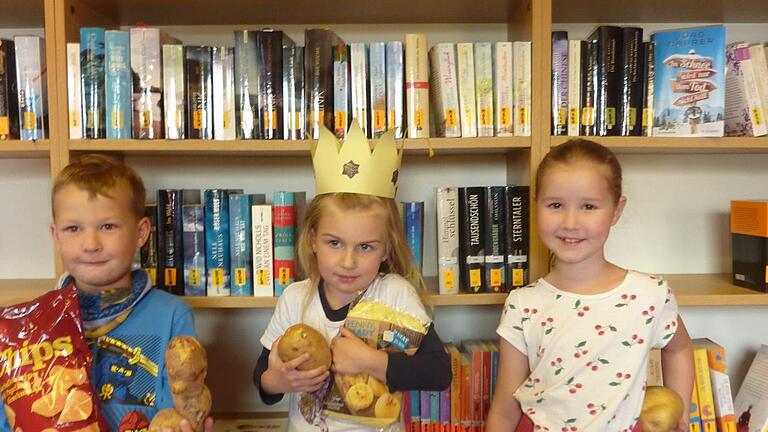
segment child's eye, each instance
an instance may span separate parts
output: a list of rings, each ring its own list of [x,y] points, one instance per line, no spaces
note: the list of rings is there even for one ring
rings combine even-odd
[[[593,204],[585,204],[584,207],[587,210],[596,210],[597,208],[597,206]]]
[[[79,227],[77,226],[67,226],[62,230],[65,232],[74,233],[79,231]]]
[[[328,240],[327,243],[330,247],[335,248],[337,248],[341,246],[341,242],[339,240],[335,240]]]
[[[553,209],[560,209],[562,208],[562,204],[558,202],[555,202],[548,204],[547,207]]]
[[[109,231],[113,230],[117,228],[117,224],[107,223],[102,225],[102,229],[108,231]]]
[[[361,251],[366,252],[372,251],[374,248],[372,245],[368,244],[360,244],[359,247]]]

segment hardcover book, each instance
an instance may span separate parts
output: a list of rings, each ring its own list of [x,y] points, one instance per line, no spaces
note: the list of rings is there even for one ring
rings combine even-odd
[[[494,131],[497,136],[514,136],[514,114],[513,51],[512,42],[496,42],[494,46],[494,75],[493,79],[494,95]]]
[[[405,80],[407,125],[409,138],[428,138],[430,134],[429,127],[429,68],[427,36],[423,34],[405,34]]]
[[[16,74],[18,87],[18,103],[20,127],[20,139],[25,140],[40,140],[48,137],[48,127],[47,74],[45,52],[45,39],[35,36],[16,36],[14,40],[16,51]]]
[[[274,263],[273,277],[274,281],[274,296],[280,296],[287,286],[296,281],[296,209],[293,192],[275,191],[273,197]]]
[[[587,42],[579,40],[568,40],[568,89],[567,136],[578,136],[580,132],[581,121],[581,114],[582,74],[583,70],[582,68],[583,56],[586,55]]]
[[[653,131],[654,88],[655,72],[655,44],[651,42],[643,42],[644,71],[643,72],[643,111],[641,117],[642,121],[641,136],[651,136]]]
[[[506,186],[488,186],[485,191],[485,219],[484,223],[485,229],[484,247],[485,253],[485,270],[486,274],[485,285],[487,291],[495,293],[508,291],[507,286],[507,279],[505,275],[505,218],[506,208],[505,204]]]
[[[235,118],[237,139],[255,139],[260,137],[260,111],[258,103],[260,84],[260,77],[258,63],[257,32],[247,30],[235,31],[235,89],[236,107]]]
[[[475,81],[477,122],[478,136],[493,136],[494,132],[493,117],[494,119],[493,104],[493,59],[491,43],[485,42],[478,42],[474,44]]]
[[[587,136],[593,136],[597,135],[595,106],[596,90],[598,83],[597,67],[598,49],[597,44],[590,41],[586,41],[586,46],[582,53],[583,58],[582,67],[583,72],[582,74],[581,117],[580,121],[581,125],[580,130],[580,135]]]
[[[19,112],[18,105],[15,52],[15,46],[12,40],[0,39],[0,140],[15,139],[19,139]],[[79,51],[78,53],[78,74],[79,72]],[[79,83],[79,74],[76,79]]]
[[[461,130],[459,116],[459,103],[456,70],[456,57],[454,43],[439,43],[432,47],[429,52],[431,72],[430,77],[430,85],[433,117],[436,136],[441,137],[461,137]]]
[[[305,139],[306,111],[306,105],[304,83],[304,52],[303,47],[297,47],[294,42],[284,35],[283,58],[283,138],[291,140]]]
[[[619,135],[618,123],[621,70],[621,60],[623,57],[622,28],[614,26],[599,26],[589,37],[590,41],[597,46],[597,66],[596,73],[597,77],[595,91],[595,114],[596,134],[600,136]]]
[[[458,190],[454,187],[439,187],[436,191],[437,215],[437,247],[439,294],[457,294],[461,285],[459,266],[459,225]]]
[[[83,132],[84,138],[93,139],[106,138],[105,97],[105,29],[97,27],[84,27],[80,29],[81,69],[81,83],[83,107]]]
[[[251,213],[253,205],[265,203],[265,194],[243,194],[229,194],[229,228],[231,296],[253,296],[253,288],[251,232]]]
[[[105,83],[106,105],[106,135],[108,139],[126,139],[131,138],[131,113],[132,84],[130,65],[130,43],[129,32],[109,30],[105,32],[105,40],[106,62],[105,66],[106,76]]]
[[[529,244],[530,240],[529,231],[529,200],[530,186],[508,186],[506,190],[505,219],[506,233],[505,237],[506,267],[507,286],[510,290],[527,285],[529,281]]]
[[[162,46],[163,60],[163,92],[165,136],[168,139],[184,139],[186,136],[186,105],[184,67],[184,53],[183,46],[179,44],[167,44]]]
[[[459,236],[459,259],[462,284],[462,292],[477,293],[485,291],[485,251],[484,247],[485,229],[484,223],[485,219],[485,189],[481,187],[461,187],[459,191],[459,208],[460,220],[464,222],[460,225]]]
[[[642,123],[640,117],[643,107],[642,89],[643,85],[642,75],[645,59],[642,52],[643,29],[638,27],[622,27],[622,56],[620,78],[619,123],[619,134],[623,136],[641,136]]]
[[[305,60],[304,64],[307,124],[306,125],[307,137],[311,139],[318,139],[321,124],[330,130],[334,130],[333,59],[333,47],[340,43],[344,43],[332,31],[325,29],[305,29]]]
[[[722,25],[678,30],[659,31],[650,37],[655,44],[654,117],[653,136],[723,136],[724,131],[725,79],[725,29]]]
[[[210,189],[204,191],[206,251],[206,267],[207,271],[206,280],[207,285],[206,290],[208,296],[229,296],[231,292],[230,275],[230,238],[229,215],[229,194],[242,193],[242,190]]]
[[[568,76],[569,72],[568,55],[568,33],[564,31],[553,31],[551,36],[552,54],[552,104],[551,119],[552,123],[551,132],[552,135],[566,135],[567,131],[567,117],[569,90],[569,85]]]
[[[182,241],[182,191],[175,189],[162,189],[158,192],[158,256],[159,260],[158,271],[158,287],[172,294],[179,295],[184,295],[184,266],[183,262],[184,252]]]
[[[69,135],[70,139],[83,139],[81,86],[80,77],[81,72],[80,61],[80,45],[77,41],[73,43],[67,43],[67,110]],[[2,98],[2,83],[0,83],[0,99]],[[2,102],[0,101],[0,110],[2,110]],[[0,40],[0,48],[2,48],[2,40]],[[0,138],[2,133],[0,131]]]
[[[183,190],[184,202],[182,206],[182,241],[184,253],[184,264],[183,271],[185,296],[206,296],[206,284],[205,280],[206,274],[204,219],[204,206],[201,202],[200,190]]]
[[[259,95],[259,106],[261,110],[262,128],[260,138],[265,139],[282,139],[283,126],[282,121],[283,98],[282,83],[283,58],[282,54],[283,40],[283,32],[271,29],[263,29],[257,33],[258,63],[261,76],[260,80],[261,84]]]
[[[187,102],[187,136],[191,139],[213,139],[213,134],[212,59],[212,52],[211,47],[201,46],[186,46],[185,51],[185,75],[187,82],[186,90]]]
[[[272,206],[268,205],[254,205],[252,208],[252,241],[253,275],[254,279],[253,284],[253,296],[271,296],[275,295],[274,290],[273,271],[274,261],[273,255],[272,218]]]

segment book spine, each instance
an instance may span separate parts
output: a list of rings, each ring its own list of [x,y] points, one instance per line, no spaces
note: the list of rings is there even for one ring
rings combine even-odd
[[[213,189],[204,191],[205,221],[207,282],[206,291],[208,296],[230,296],[230,261],[229,228],[229,200],[226,190],[220,189]]]
[[[366,137],[370,137],[370,126],[368,122],[368,95],[367,91],[368,81],[368,52],[365,43],[352,43],[350,46],[350,76],[351,84],[350,88],[351,98],[351,109],[352,117],[356,119],[361,129]]]
[[[494,46],[494,78],[493,82],[494,92],[494,129],[497,136],[514,136],[514,108],[513,57],[513,50],[511,42],[496,42]]]
[[[642,51],[643,28],[635,27],[622,27],[622,50],[620,78],[619,84],[620,88],[620,97],[618,115],[619,127],[619,134],[623,136],[640,136],[642,124],[640,117],[642,110],[642,77],[644,58]]]
[[[372,42],[369,46],[370,91],[369,93],[370,109],[370,125],[372,138],[378,138],[387,130],[386,119],[386,105],[387,101],[386,82],[386,44],[383,42]]]
[[[568,100],[567,123],[567,136],[578,136],[580,132],[580,122],[581,94],[582,90],[581,88],[582,80],[581,76],[582,72],[582,47],[585,43],[580,40],[568,40]]]
[[[140,139],[154,139],[163,138],[162,108],[161,101],[163,94],[162,63],[161,50],[161,33],[159,29],[153,28],[134,27],[130,29],[131,61],[132,74],[135,81],[133,85],[133,138]]]
[[[419,391],[420,409],[420,418],[421,432],[431,432],[430,419],[430,391],[421,390],[423,391]]]
[[[108,139],[127,139],[131,137],[131,110],[132,84],[130,66],[130,44],[129,33],[124,31],[114,31],[110,30],[105,32],[105,49],[106,57],[105,62],[106,78],[105,83],[107,128],[106,135]]]
[[[461,137],[460,123],[458,119],[458,92],[456,80],[456,60],[454,44],[442,43],[432,47],[429,52],[431,72],[430,77],[430,86],[434,127],[437,137]]]
[[[183,226],[183,236],[182,240],[184,252],[184,296],[204,296],[206,293],[206,285],[205,281],[206,273],[204,218],[204,206],[201,204],[186,204],[182,206]]]
[[[262,130],[261,139],[282,139],[282,106],[283,102],[282,81],[282,73],[283,67],[282,60],[283,32],[270,29],[258,31],[257,38],[259,50],[259,63],[261,74],[261,89],[259,93],[260,99],[259,104],[261,108]]]
[[[80,63],[80,45],[77,41],[73,43],[67,43],[67,91],[68,107],[67,107],[69,135],[70,139],[83,139],[82,118],[81,109],[82,105],[80,79],[81,70]],[[2,101],[3,85],[0,81],[0,110],[2,110]],[[1,82],[3,77],[0,77]]]
[[[403,42],[397,41],[387,42],[386,63],[387,87],[387,129],[395,129],[395,138],[399,139],[403,138],[404,124],[404,91],[405,87],[404,78]]]
[[[461,354],[455,345],[450,344],[446,347],[450,357],[452,375],[450,389],[450,432],[459,432],[461,423]]]
[[[274,296],[280,296],[288,285],[294,282],[295,278],[296,225],[296,211],[293,192],[277,191],[273,195],[274,253],[274,271],[273,275],[274,283]]]
[[[462,352],[461,365],[461,383],[460,387],[461,401],[461,432],[473,432],[472,407],[472,364],[471,357],[467,352]]]
[[[761,107],[764,115],[768,115],[768,60],[762,44],[750,44],[749,49],[758,90]]]
[[[158,208],[157,204],[145,204],[145,217],[147,217],[150,225],[148,238],[144,245],[140,248],[140,262],[141,268],[145,270],[148,274],[153,287],[157,287],[158,253],[158,239],[157,224]]]
[[[236,136],[240,139],[253,139],[259,137],[259,119],[258,94],[260,85],[257,58],[257,39],[255,31],[242,30],[234,32],[235,40],[235,94],[236,104],[235,117]]]
[[[184,69],[184,57],[183,46],[178,44],[168,44],[162,46],[163,74],[163,84],[164,92],[163,96],[164,110],[165,137],[168,139],[184,139],[186,136],[185,88]]]
[[[235,296],[252,296],[253,292],[251,230],[251,207],[250,196],[246,194],[230,194],[229,198],[229,233],[230,255],[230,280],[231,284],[230,295]]]
[[[728,45],[726,52],[727,72],[726,77],[725,136],[762,136],[768,133],[760,100],[759,93],[748,46],[745,42],[739,42]]]
[[[590,41],[586,41],[586,47],[583,46],[582,59],[582,71],[581,120],[580,135],[585,136],[593,136],[597,135],[596,122],[596,109],[595,100],[598,81],[597,68],[598,45]]]
[[[490,354],[491,369],[490,370],[490,397],[492,398],[495,393],[497,382],[498,372],[499,368],[500,354],[498,343],[494,342],[488,342],[487,344]]]
[[[530,136],[531,132],[531,42],[513,42],[514,60],[514,78],[515,86],[514,90],[515,98],[515,136]]]
[[[413,255],[414,262],[411,274],[409,279],[417,287],[419,278],[416,272],[421,273],[423,264],[423,248],[424,202],[403,202],[404,209],[405,229],[406,239]]]
[[[331,30],[317,29],[305,29],[305,55],[304,68],[306,103],[307,101],[306,115],[307,119],[306,128],[307,137],[311,139],[318,139],[321,125],[332,131],[334,127],[333,58],[333,47],[337,45],[339,39]]]
[[[451,422],[451,398],[450,387],[449,387],[439,392],[439,417],[440,421],[439,428],[439,432],[450,432]]]
[[[408,133],[408,138],[429,138],[429,76],[427,35],[423,34],[405,34],[405,73],[406,109]]]
[[[475,82],[474,51],[472,43],[459,43],[456,45],[457,57],[457,74],[458,94],[460,111],[461,137],[476,137],[478,132],[477,129],[477,120]]]
[[[695,385],[698,393],[701,416],[702,430],[705,432],[717,432],[714,402],[706,349],[704,348],[694,349],[694,361]]]
[[[420,432],[421,428],[421,420],[420,409],[421,405],[420,400],[420,391],[416,390],[408,391],[409,397],[410,419],[409,420],[410,431],[415,432]]]
[[[187,136],[191,139],[213,139],[213,129],[212,66],[212,58],[211,47],[199,46],[187,46],[185,50],[185,73],[187,81],[187,104],[188,108],[187,117]]]
[[[158,191],[158,247],[159,264],[158,269],[158,286],[169,293],[180,295],[184,295],[184,280],[183,275],[184,267],[183,260],[184,252],[182,244],[182,204],[181,190],[167,189]]]
[[[726,368],[725,359],[725,349],[721,346],[715,345],[707,348],[707,355],[713,394],[717,426],[718,432],[737,432],[735,415],[732,392],[730,381]]]
[[[37,140],[47,138],[48,122],[46,71],[44,40],[36,36],[16,36],[14,40],[16,51],[16,69],[18,89],[18,109],[20,125],[20,139],[25,140]]]
[[[283,48],[283,89],[284,101],[283,105],[284,117],[283,116],[284,139],[297,140],[304,138],[306,121],[305,116],[306,105],[304,95],[304,73],[303,69],[304,61],[304,54],[303,47],[297,47],[294,45]]]
[[[596,121],[597,135],[604,136],[611,136],[619,134],[618,122],[621,69],[622,49],[622,35],[621,28],[613,26],[600,26],[590,37],[593,43],[597,44],[598,50],[596,98]]]
[[[663,379],[661,353],[661,349],[654,348],[650,350],[648,362],[648,372],[646,382],[646,386],[664,386]]]
[[[564,31],[553,31],[551,36],[552,64],[552,74],[551,78],[552,88],[551,135],[566,135],[567,131],[567,115],[569,91],[568,83],[568,33]]]
[[[350,85],[349,50],[349,46],[341,42],[334,47],[333,56],[333,84],[334,94],[333,98],[334,134],[340,138],[346,138],[350,120]]]
[[[254,205],[252,208],[252,232],[253,264],[253,296],[274,296],[273,273],[273,248],[272,225],[272,207],[269,205]]]
[[[430,432],[439,432],[440,422],[440,391],[429,391],[430,411],[429,421],[430,425]]]
[[[491,368],[490,352],[486,348],[484,343],[480,346],[482,361],[481,372],[482,390],[480,418],[480,430],[485,432],[485,422],[487,418],[490,407],[491,395],[490,390]]]
[[[0,140],[17,139],[20,137],[19,130],[19,122],[18,93],[16,73],[15,46],[14,42],[11,40],[0,39]],[[79,44],[78,44],[77,60],[79,66]],[[79,75],[77,75],[75,80],[79,82]]]
[[[81,65],[81,89],[82,89],[84,137],[89,139],[106,138],[105,114],[105,78],[104,61],[105,29],[96,27],[82,27],[80,31]]]
[[[505,273],[505,247],[504,242],[505,236],[505,186],[490,186],[485,189],[485,219],[484,223],[485,229],[484,247],[485,253],[485,270],[486,274],[485,285],[487,291],[496,293],[508,291]]]
[[[689,432],[702,432],[701,413],[698,393],[695,383],[692,392],[692,396],[690,409],[689,426]]]
[[[458,190],[453,187],[439,187],[436,192],[437,210],[437,234],[439,294],[457,294],[461,285],[459,269],[459,231],[458,208]]]
[[[651,136],[653,131],[654,86],[655,74],[655,44],[652,42],[643,42],[644,69],[643,76],[643,105],[641,133],[642,136]]]
[[[528,257],[530,237],[529,232],[529,186],[508,186],[506,192],[506,212],[505,216],[506,234],[506,269],[507,285],[510,290],[527,285],[529,281],[529,261]]]
[[[485,279],[484,234],[484,218],[485,189],[480,187],[459,188],[459,204],[460,220],[465,222],[460,227],[459,243],[460,247],[460,263],[462,286],[464,292],[473,293],[483,292]]]
[[[223,64],[226,47],[212,47],[211,51],[212,55],[211,70],[212,68],[212,101],[213,123],[213,129],[214,139],[219,140],[224,140],[224,77]]]
[[[493,120],[494,116],[493,107],[493,62],[492,47],[491,43],[485,42],[474,43],[475,86],[476,94],[476,104],[478,136],[494,136]]]

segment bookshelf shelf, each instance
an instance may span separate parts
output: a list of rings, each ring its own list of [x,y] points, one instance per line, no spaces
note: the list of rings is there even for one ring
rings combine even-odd
[[[26,140],[9,140],[5,141],[0,141],[0,159],[25,158],[30,158],[41,159],[49,157],[50,149],[50,144],[49,140],[28,141]]]
[[[56,283],[56,279],[4,279],[0,281],[0,307],[3,307],[31,300],[52,289]]]
[[[660,137],[609,137],[587,136],[582,137],[599,143],[619,153],[686,153],[691,154],[714,153],[728,153],[732,154],[745,153],[768,153],[768,137],[700,137],[682,138]],[[574,137],[562,136],[550,136],[550,143],[552,147],[560,145]]]
[[[552,22],[557,23],[708,23],[716,22],[751,23],[768,22],[768,10],[762,2],[758,1],[726,0],[677,0],[673,2],[666,0],[649,0],[630,3],[625,1],[603,0],[592,0],[587,4],[565,0],[552,0],[552,7],[553,11]]]
[[[0,28],[20,28],[43,27],[44,21],[44,0],[4,0],[2,3],[2,13],[0,13]]]

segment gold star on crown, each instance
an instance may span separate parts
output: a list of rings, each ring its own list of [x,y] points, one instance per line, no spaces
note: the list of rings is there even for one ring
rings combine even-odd
[[[395,198],[396,186],[402,155],[402,145],[398,146],[394,138],[395,129],[389,130],[378,139],[370,143],[354,118],[344,142],[339,142],[334,134],[324,127],[320,129],[319,141],[313,143],[311,151],[316,182],[316,194],[340,192],[358,193],[389,198]]]

